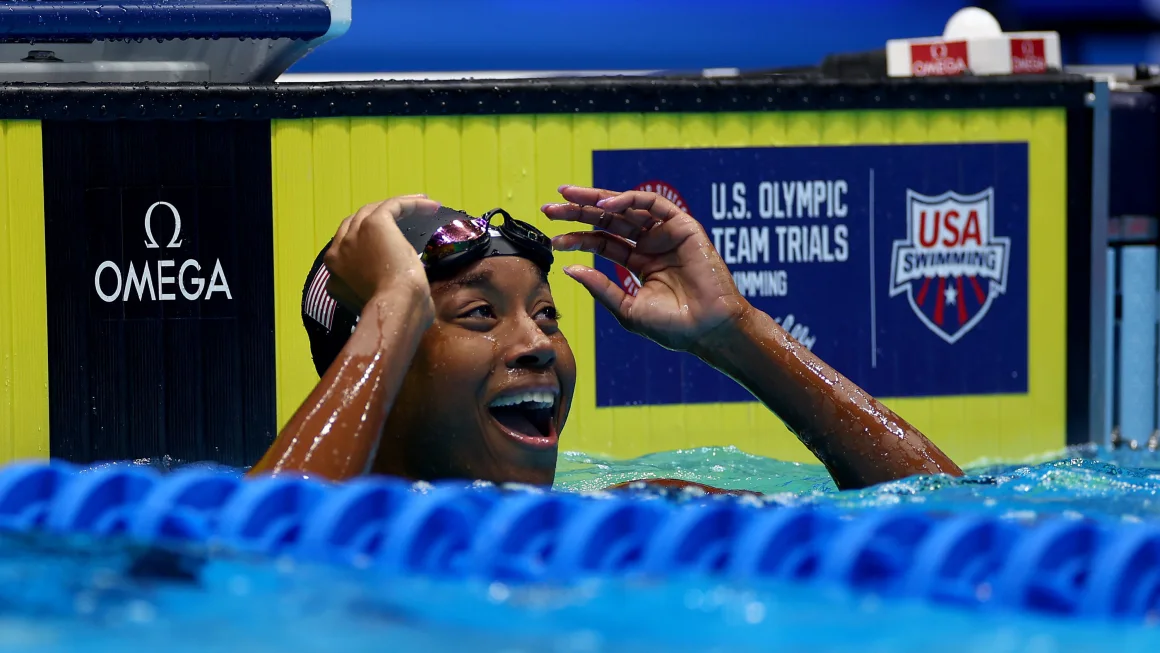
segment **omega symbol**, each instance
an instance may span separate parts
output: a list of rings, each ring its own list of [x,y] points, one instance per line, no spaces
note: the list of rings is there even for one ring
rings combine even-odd
[[[147,238],[145,242],[147,248],[153,249],[160,248],[152,233],[151,224],[151,220],[154,210],[159,206],[164,206],[168,208],[172,214],[174,219],[174,230],[171,239],[165,248],[173,248],[180,247],[183,241],[179,240],[181,233],[181,218],[178,210],[170,203],[163,201],[158,201],[149,207],[145,216],[144,225]]]

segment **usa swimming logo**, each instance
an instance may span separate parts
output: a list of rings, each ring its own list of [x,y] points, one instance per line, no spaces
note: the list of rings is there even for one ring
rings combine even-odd
[[[907,238],[893,242],[890,297],[905,295],[913,311],[928,329],[951,345],[958,341],[984,319],[996,298],[1005,292],[1010,251],[1010,239],[994,234],[994,188],[966,196],[950,190],[934,197],[907,190]]]
[[[688,213],[688,207],[682,196],[669,184],[659,181],[650,181],[638,185],[633,190],[655,193],[671,201],[682,211]],[[618,264],[614,264],[619,286],[628,294],[635,297],[641,286],[640,280],[630,271]]]

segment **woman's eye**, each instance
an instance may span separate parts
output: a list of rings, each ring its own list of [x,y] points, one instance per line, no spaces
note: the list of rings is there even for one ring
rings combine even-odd
[[[556,308],[552,306],[549,306],[542,309],[537,315],[538,318],[556,321],[560,320],[560,315]]]
[[[476,318],[491,319],[495,317],[495,314],[491,307],[486,305],[482,305],[474,308],[462,315],[465,318]]]

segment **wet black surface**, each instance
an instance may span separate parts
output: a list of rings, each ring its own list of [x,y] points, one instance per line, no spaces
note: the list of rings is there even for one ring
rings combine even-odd
[[[218,85],[198,84],[0,84],[0,119],[29,118],[71,120],[160,119],[261,120],[266,119],[380,115],[445,115],[612,112],[713,112],[795,110],[950,109],[1057,106],[1082,109],[1092,81],[1072,74],[1037,76],[940,79],[930,78],[836,81],[807,76],[714,78],[647,77],[561,78],[547,80],[376,82],[309,84]]]

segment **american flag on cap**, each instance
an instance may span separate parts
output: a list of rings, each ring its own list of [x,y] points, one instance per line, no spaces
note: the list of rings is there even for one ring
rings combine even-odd
[[[327,290],[327,284],[330,277],[329,270],[322,264],[317,270],[311,282],[304,300],[303,311],[305,316],[313,319],[328,330],[332,330],[334,314],[338,303]]]
[[[324,262],[324,256],[331,243],[327,243],[319,252],[303,285],[301,304],[302,320],[310,343],[311,353],[317,372],[321,377],[338,355],[353,331],[358,321],[358,316],[341,304],[328,292],[327,287],[331,274]]]

